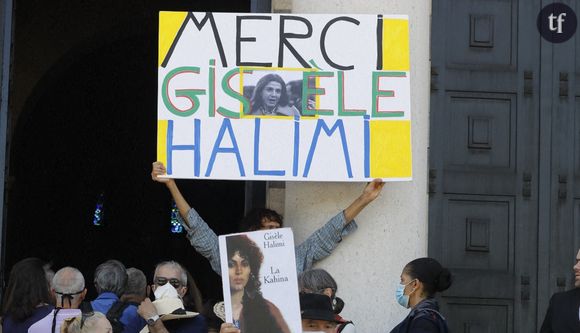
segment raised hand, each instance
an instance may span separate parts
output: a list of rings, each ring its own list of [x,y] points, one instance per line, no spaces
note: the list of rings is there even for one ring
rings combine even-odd
[[[158,161],[152,163],[152,169],[151,176],[154,181],[168,185],[174,182],[174,180],[170,178],[158,177],[161,176],[166,175],[167,173],[166,169],[162,162]]]
[[[240,330],[230,323],[224,323],[221,325],[220,332],[218,333],[240,333]]]
[[[374,179],[373,181],[368,183],[364,189],[362,195],[364,197],[370,202],[377,198],[385,184],[382,179]]]

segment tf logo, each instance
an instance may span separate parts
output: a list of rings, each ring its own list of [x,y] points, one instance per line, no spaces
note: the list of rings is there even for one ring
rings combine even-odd
[[[577,18],[572,8],[562,3],[554,3],[545,6],[538,15],[537,20],[537,28],[543,38],[553,43],[562,43],[570,39],[576,31],[577,27]]]

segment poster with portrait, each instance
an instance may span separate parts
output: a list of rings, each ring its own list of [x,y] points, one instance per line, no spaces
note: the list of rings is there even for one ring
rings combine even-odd
[[[275,229],[219,236],[219,243],[226,321],[234,324],[245,333],[270,332],[295,333],[301,333],[301,322],[293,234],[290,228]]]
[[[390,181],[412,181],[410,60],[409,53],[409,19],[405,15],[315,14],[269,14],[192,12],[159,12],[157,159],[165,164],[169,178],[301,181],[368,181],[378,177]]]

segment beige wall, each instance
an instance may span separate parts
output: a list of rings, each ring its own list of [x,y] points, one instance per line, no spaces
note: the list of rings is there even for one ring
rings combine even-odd
[[[304,0],[273,2],[273,10],[290,11],[294,13],[332,13],[409,14],[410,24],[412,114],[413,182],[388,183],[380,197],[357,217],[359,231],[344,239],[333,255],[319,263],[318,267],[325,268],[336,278],[339,285],[338,295],[346,301],[343,317],[355,321],[358,332],[388,332],[409,312],[396,303],[394,293],[403,266],[412,259],[427,255],[427,211],[428,207],[427,184],[428,165],[427,156],[429,132],[429,89],[430,71],[429,48],[431,1],[423,0],[369,0],[365,1],[321,0],[316,1]],[[330,217],[344,208],[362,191],[364,183],[313,183],[287,182],[285,196],[285,223],[293,228],[297,242],[301,241]]]

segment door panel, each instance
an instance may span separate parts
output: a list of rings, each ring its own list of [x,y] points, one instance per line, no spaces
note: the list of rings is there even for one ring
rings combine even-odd
[[[537,250],[539,155],[539,98],[540,40],[535,27],[535,18],[540,9],[540,1],[518,1],[449,0],[433,2],[431,120],[429,190],[430,194],[429,255],[438,259],[456,276],[452,287],[440,296],[441,306],[453,332],[532,332],[536,330],[537,274]]]
[[[446,22],[448,35],[445,42],[450,55],[446,59],[447,67],[482,70],[486,71],[490,69],[515,72],[517,64],[517,40],[516,36],[517,28],[517,15],[513,15],[517,10],[517,1],[475,1],[451,0],[447,8],[448,18]],[[457,41],[466,41],[458,45]]]
[[[455,321],[449,320],[449,324],[450,332],[482,333],[503,332],[513,332],[513,303],[505,300],[476,300],[465,298],[453,298],[447,304],[449,313],[453,313],[457,317],[465,319],[461,321]]]
[[[515,136],[516,96],[512,94],[449,92],[447,102],[448,106],[449,124],[455,130],[448,135],[448,155],[446,159],[446,168],[452,168],[457,171],[462,170],[472,170],[494,168],[494,173],[501,172],[514,174],[515,170]]]
[[[553,293],[574,288],[574,281],[572,270],[575,256],[579,246],[578,230],[580,229],[577,212],[578,202],[580,198],[580,172],[579,168],[580,136],[580,89],[577,84],[580,76],[580,61],[577,55],[580,49],[580,35],[577,31],[573,38],[564,43],[551,45],[553,59],[551,77],[552,84],[545,94],[551,101],[551,107],[543,117],[551,121],[551,135],[547,143],[550,148],[550,169],[545,171],[546,177],[550,178],[549,197],[549,221],[545,221],[549,227],[549,239],[540,250],[549,254],[549,261],[545,267],[549,272],[545,286],[544,297],[548,298]],[[580,8],[578,1],[563,1],[577,13]],[[538,311],[543,312],[544,306]]]

